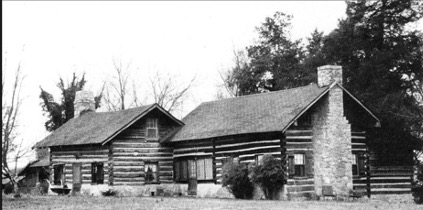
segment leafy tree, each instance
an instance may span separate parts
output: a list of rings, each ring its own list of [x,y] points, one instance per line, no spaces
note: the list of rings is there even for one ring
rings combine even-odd
[[[263,155],[262,163],[254,167],[253,170],[252,179],[251,177],[252,182],[257,184],[263,191],[266,198],[272,200],[277,199],[278,193],[282,188],[284,184],[285,180],[285,174],[282,165],[281,161],[275,158],[271,155]]]
[[[48,115],[49,118],[45,124],[46,131],[54,131],[65,123],[69,120],[74,117],[74,108],[75,92],[82,90],[87,81],[85,79],[85,74],[82,75],[81,79],[78,78],[74,72],[71,82],[66,85],[61,77],[57,87],[61,90],[62,96],[60,103],[55,101],[52,95],[40,87],[41,91],[40,97],[42,100],[41,105],[44,113]],[[99,95],[95,97],[95,108],[100,108],[100,103],[102,96],[102,92]]]
[[[230,161],[224,165],[222,173],[223,178],[222,182],[222,186],[227,188],[234,196],[235,198],[240,199],[251,199],[254,191],[254,187],[249,177],[249,172],[248,165]]]
[[[289,30],[291,26],[291,22],[292,16],[277,11],[272,17],[267,17],[264,22],[256,29],[260,38],[257,43],[246,48],[248,59],[239,60],[240,56],[236,54],[235,57],[236,65],[229,72],[229,76],[225,77],[225,82],[231,85],[228,87],[237,87],[238,91],[237,95],[246,95],[255,93],[279,90],[291,88],[308,84],[314,80],[313,75],[308,68],[304,68],[302,62],[304,59],[305,54],[300,44],[302,40],[291,40]]]
[[[303,64],[304,68],[307,69],[308,75],[309,73],[307,81],[314,82],[317,80],[317,76],[316,71],[317,67],[322,66],[327,64],[324,55],[322,51],[323,48],[324,38],[323,32],[319,32],[316,28],[311,35],[311,36],[307,38],[308,42],[308,44],[306,47],[306,53],[305,58]]]
[[[322,52],[329,63],[341,65],[344,71],[344,84],[352,93],[365,102],[368,107],[376,113],[383,123],[382,129],[379,133],[382,139],[391,142],[385,146],[392,146],[392,148],[384,149],[384,157],[392,157],[392,150],[399,155],[401,147],[405,151],[410,144],[421,138],[423,126],[423,108],[412,93],[416,88],[416,84],[421,84],[423,73],[423,56],[422,49],[423,39],[417,30],[407,29],[407,25],[421,18],[423,13],[422,2],[410,0],[389,0],[363,1],[347,1],[347,18],[339,22],[339,26],[325,38]],[[392,164],[393,160],[386,158],[386,164]],[[398,160],[397,164],[406,164]]]

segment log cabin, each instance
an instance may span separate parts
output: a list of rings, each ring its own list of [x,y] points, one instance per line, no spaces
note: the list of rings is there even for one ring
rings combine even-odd
[[[77,92],[75,102],[75,118],[69,121],[37,144],[37,148],[50,148],[51,182],[58,186],[66,184],[76,192],[98,193],[109,188],[117,189],[121,193],[131,195],[194,195],[202,197],[221,197],[230,196],[226,189],[222,188],[222,167],[228,160],[259,164],[263,155],[270,154],[280,159],[286,171],[286,182],[282,195],[294,197],[321,196],[323,186],[330,185],[338,195],[347,196],[352,190],[363,189],[368,193],[410,193],[412,171],[411,164],[397,167],[379,166],[377,154],[369,147],[382,123],[366,106],[342,86],[342,67],[329,65],[317,68],[318,84],[311,84],[303,87],[207,102],[201,104],[180,121],[157,104],[148,105],[116,112],[95,112],[92,93],[85,91]],[[412,154],[402,157],[412,161]]]

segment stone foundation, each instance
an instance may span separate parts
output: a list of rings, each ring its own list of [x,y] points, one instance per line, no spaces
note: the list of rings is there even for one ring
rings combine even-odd
[[[92,185],[90,184],[83,184],[81,188],[81,194],[88,196],[101,196],[101,192],[106,191],[109,189],[117,190],[120,197],[121,196],[133,196],[137,197],[148,196],[188,196],[188,184],[172,183],[174,184],[146,185],[132,186],[124,185],[114,186],[110,186],[107,184]],[[194,197],[209,198],[233,198],[232,194],[225,188],[220,185],[218,185],[211,183],[201,183],[197,185],[197,195]],[[50,189],[48,194],[55,194]],[[69,188],[72,188],[72,184],[67,184]]]

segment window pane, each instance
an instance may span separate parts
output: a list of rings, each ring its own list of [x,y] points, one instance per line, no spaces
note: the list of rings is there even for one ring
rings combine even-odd
[[[262,161],[263,155],[257,155],[256,158],[256,165],[261,165],[262,163]]]
[[[294,161],[295,165],[303,165],[305,164],[304,159],[304,154],[294,154]]]
[[[149,164],[145,164],[145,181],[148,182],[156,182],[158,181],[157,164],[158,163],[147,163]]]
[[[209,180],[213,179],[213,166],[212,159],[210,158],[206,159],[205,160],[205,179]]]
[[[197,162],[197,179],[200,180],[204,180],[205,178],[205,164],[204,159],[198,159]]]
[[[357,164],[357,155],[355,154],[351,155],[353,156],[352,163],[353,165]]]
[[[157,137],[157,129],[148,128],[147,131],[147,137],[152,138]]]
[[[187,177],[188,173],[188,170],[187,161],[185,160],[181,162],[182,164],[182,168],[181,181],[187,181],[188,179],[188,175]]]
[[[175,165],[175,175],[174,173],[175,177],[175,180],[178,181],[180,180],[181,176],[180,177],[181,173],[181,169],[180,166],[181,162],[179,161],[178,161],[174,163]]]

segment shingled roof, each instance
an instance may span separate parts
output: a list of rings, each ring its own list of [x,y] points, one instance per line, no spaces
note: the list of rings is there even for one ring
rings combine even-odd
[[[171,118],[178,122],[180,122],[157,104],[153,104],[135,108],[112,112],[88,112],[77,118],[71,119],[37,144],[36,147],[64,146],[73,145],[96,144],[105,143],[123,130],[128,127],[147,113],[155,108],[159,108]]]
[[[173,142],[188,140],[203,139],[230,135],[267,132],[282,131],[311,104],[326,92],[328,91],[331,86],[321,88],[316,85],[309,85],[307,86],[279,91],[251,95],[203,103],[181,120],[186,124],[175,136],[169,140]]]

